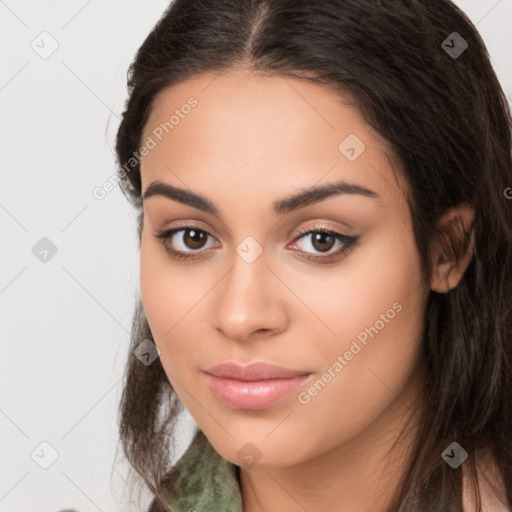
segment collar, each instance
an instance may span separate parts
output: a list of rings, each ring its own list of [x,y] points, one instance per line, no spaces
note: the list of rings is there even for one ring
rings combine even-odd
[[[202,431],[198,427],[196,433],[187,449],[171,470],[170,479],[174,482],[170,497],[166,500],[170,510],[174,512],[191,512],[216,510],[226,512],[243,512],[239,475],[239,467],[222,457],[212,446]]]

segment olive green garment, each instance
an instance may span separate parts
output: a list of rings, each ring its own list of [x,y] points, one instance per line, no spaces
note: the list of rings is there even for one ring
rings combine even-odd
[[[229,461],[216,452],[202,431],[199,428],[187,449],[171,470],[172,480],[176,479],[172,489],[172,493],[167,502],[169,511],[176,512],[243,512],[240,486],[239,481],[239,467]],[[159,511],[154,501],[148,512]]]
[[[198,428],[189,446],[171,470],[170,474],[175,482],[170,496],[167,501],[168,510],[172,512],[243,512],[240,485],[239,467],[221,456],[212,446],[202,431]],[[428,507],[413,507],[407,512],[458,512],[459,508],[435,504],[439,497],[433,496],[432,504]],[[162,512],[154,500],[148,512]]]

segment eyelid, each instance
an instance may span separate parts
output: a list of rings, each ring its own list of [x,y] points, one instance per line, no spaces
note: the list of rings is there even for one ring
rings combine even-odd
[[[361,236],[347,235],[342,233],[334,229],[321,225],[316,225],[300,229],[298,234],[294,239],[291,245],[297,244],[296,242],[309,235],[316,233],[323,233],[332,237],[341,244],[340,248],[333,252],[329,252],[330,250],[323,255],[320,253],[310,253],[306,251],[299,250],[298,252],[302,254],[304,259],[323,263],[340,260],[343,256],[358,245]]]
[[[155,237],[164,241],[170,238],[179,232],[193,230],[201,231],[209,238],[211,238],[219,242],[216,236],[212,235],[208,230],[200,226],[191,223],[175,227],[171,227],[165,228],[158,230],[154,234]],[[197,253],[206,251],[209,249],[202,249],[195,251],[186,251],[192,253]]]
[[[324,257],[321,252],[316,254],[301,250],[295,251],[307,256],[300,256],[307,260],[326,263],[330,261],[341,259],[345,253],[349,251],[357,245],[360,237],[350,235],[346,235],[324,225],[316,225],[299,229],[297,234],[287,248],[308,235],[316,233],[325,233],[335,238],[338,242],[342,244],[341,248],[333,252],[327,252]],[[176,227],[163,228],[154,234],[156,238],[161,239],[165,250],[175,259],[190,259],[192,260],[200,258],[211,252],[213,248],[202,249],[186,251],[169,247],[166,243],[166,240],[174,236],[176,233],[195,229],[204,233],[207,238],[212,238],[220,243],[216,236],[212,235],[208,230],[191,222],[186,224],[182,224]]]

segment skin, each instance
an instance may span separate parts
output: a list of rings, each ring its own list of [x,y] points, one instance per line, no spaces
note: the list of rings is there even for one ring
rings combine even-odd
[[[436,265],[431,283],[423,278],[404,191],[408,184],[392,166],[386,142],[363,120],[358,110],[342,97],[320,85],[284,77],[256,75],[243,69],[232,69],[218,76],[207,73],[161,91],[154,104],[142,141],[193,95],[199,104],[142,159],[142,193],[156,180],[201,194],[218,208],[218,216],[159,195],[145,199],[140,261],[141,294],[145,312],[167,376],[181,400],[220,455],[241,467],[241,486],[245,512],[339,510],[341,502],[345,511],[384,511],[389,504],[404,466],[419,416],[413,414],[410,426],[399,445],[390,449],[408,414],[420,405],[419,398],[424,382],[424,366],[419,352],[427,297],[432,288],[442,293],[457,285],[471,257],[467,255],[457,263],[442,257],[441,247],[433,252]],[[202,370],[225,361],[249,362],[264,361],[310,372],[312,379],[277,403],[263,410],[247,411],[228,406],[214,395]],[[378,200],[360,195],[337,195],[281,216],[272,211],[272,202],[304,189],[341,180],[365,187],[379,194]],[[317,381],[366,327],[372,326],[396,302],[403,307],[308,404],[301,404],[296,396]],[[360,239],[356,246],[336,260],[321,264],[322,251],[308,234],[297,240],[299,229],[315,230],[319,227]],[[164,242],[176,249],[203,255],[194,260],[173,259],[155,234],[163,230],[191,225],[212,235],[196,246],[183,230]],[[263,252],[250,264],[236,253],[236,248],[248,235],[256,239]],[[352,162],[337,147],[350,134],[355,134],[367,148]],[[249,442],[257,448],[260,457],[253,466],[244,466],[237,452]],[[448,221],[458,215],[467,226],[473,217],[470,208],[462,208],[444,220]],[[325,252],[334,253],[341,245],[335,241]],[[304,256],[318,256],[318,262],[308,261]]]

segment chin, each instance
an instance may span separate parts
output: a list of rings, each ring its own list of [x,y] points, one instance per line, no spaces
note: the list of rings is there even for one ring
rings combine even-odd
[[[264,437],[268,434],[261,434],[257,436],[247,435],[240,435],[228,439],[224,436],[222,442],[218,443],[213,440],[212,445],[220,455],[234,464],[241,467],[248,468],[256,467],[263,468],[282,468],[292,466],[301,462],[307,455],[298,449],[302,444],[292,439],[288,435],[288,444],[285,437],[271,434],[270,438]]]

